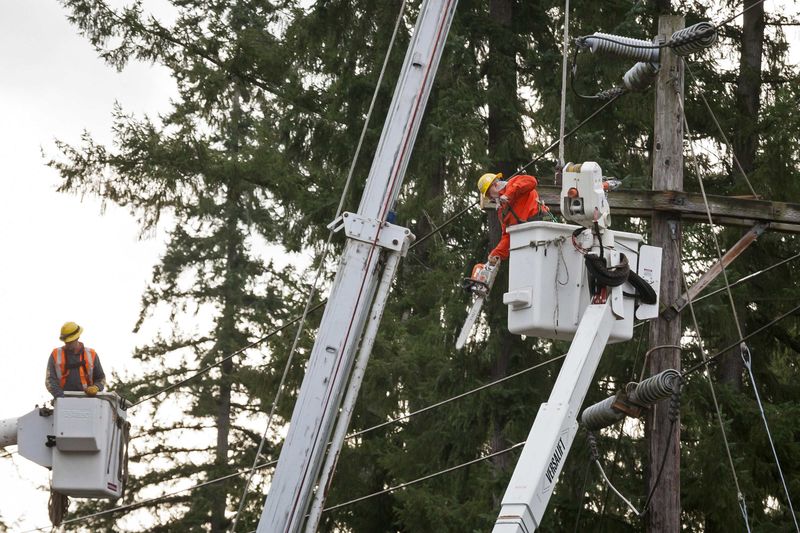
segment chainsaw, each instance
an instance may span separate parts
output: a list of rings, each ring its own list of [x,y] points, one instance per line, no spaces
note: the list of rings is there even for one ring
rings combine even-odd
[[[473,302],[464,324],[458,337],[456,344],[456,349],[460,350],[465,345],[468,338],[481,311],[484,302],[490,291],[499,270],[499,260],[495,265],[479,263],[474,266],[470,277],[464,279],[461,285],[464,290],[473,296]]]

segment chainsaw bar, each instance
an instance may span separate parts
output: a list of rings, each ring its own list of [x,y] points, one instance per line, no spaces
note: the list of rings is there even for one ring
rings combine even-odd
[[[472,330],[495,279],[499,270],[499,263],[494,266],[487,266],[488,278],[485,283],[473,280],[465,280],[464,287],[472,293],[474,298],[472,305],[456,342],[456,349],[459,350],[463,348]]]

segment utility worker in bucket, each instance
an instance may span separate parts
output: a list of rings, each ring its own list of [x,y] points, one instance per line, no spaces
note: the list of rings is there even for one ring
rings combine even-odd
[[[497,214],[502,230],[502,235],[498,244],[489,254],[488,262],[494,266],[500,259],[506,260],[509,256],[510,237],[507,232],[507,227],[513,225],[531,221],[544,220],[544,214],[548,212],[546,206],[540,205],[538,193],[536,189],[538,182],[534,176],[522,174],[517,175],[504,182],[502,173],[485,173],[478,179],[477,186],[481,195],[498,202]]]
[[[67,322],[61,327],[59,339],[64,342],[64,346],[53,349],[48,361],[46,376],[46,387],[55,398],[64,397],[64,391],[82,391],[91,396],[104,389],[105,383],[105,375],[95,350],[87,347],[78,340],[84,329],[74,322]]]

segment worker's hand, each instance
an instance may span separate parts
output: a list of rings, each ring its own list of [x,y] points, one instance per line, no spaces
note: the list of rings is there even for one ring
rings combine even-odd
[[[498,256],[489,256],[488,261],[490,265],[495,266],[499,263],[500,259],[500,257]]]
[[[508,197],[506,195],[502,195],[497,198],[497,202],[502,205],[507,204],[509,201]]]
[[[99,387],[95,385],[89,385],[85,390],[86,395],[91,396],[95,396],[99,391]]]

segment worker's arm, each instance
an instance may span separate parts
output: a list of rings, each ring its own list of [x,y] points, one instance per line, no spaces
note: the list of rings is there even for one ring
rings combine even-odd
[[[92,383],[97,386],[100,391],[104,390],[106,385],[106,378],[103,370],[101,365],[99,356],[96,356],[95,358],[93,370]]]
[[[508,202],[512,203],[529,193],[536,188],[538,182],[534,176],[521,174],[511,180],[502,191],[502,195],[508,197]]]
[[[46,373],[46,380],[45,384],[47,389],[54,398],[63,397],[64,393],[60,385],[60,382],[56,373],[55,362],[51,355],[48,359],[48,363]]]
[[[489,253],[489,257],[498,257],[502,260],[508,259],[509,255],[510,241],[510,237],[507,232],[503,231],[501,238],[497,246]]]

